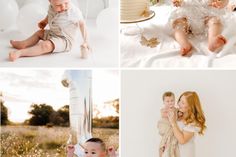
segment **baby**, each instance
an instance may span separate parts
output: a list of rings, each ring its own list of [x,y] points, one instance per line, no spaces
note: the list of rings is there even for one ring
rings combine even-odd
[[[187,56],[191,54],[192,46],[188,39],[188,34],[196,35],[205,33],[205,28],[208,27],[208,49],[213,52],[216,52],[226,44],[226,40],[222,34],[221,36],[222,28],[222,24],[220,18],[224,12],[224,8],[228,5],[228,0],[172,0],[174,6],[179,7],[172,13],[170,18],[172,26],[174,30],[174,36],[177,42],[180,44],[181,48],[180,52],[182,56]]]
[[[90,138],[92,139],[87,140],[83,146],[84,151],[84,155],[79,157],[117,157],[115,151],[113,147],[109,147],[108,150],[106,150],[106,146],[104,142],[101,139],[97,138]],[[73,157],[75,151],[75,147],[72,145],[68,145],[67,150],[67,157]]]
[[[159,157],[162,157],[164,153],[167,154],[168,157],[180,157],[179,153],[178,142],[173,133],[171,125],[168,120],[168,113],[171,112],[177,112],[177,109],[174,107],[175,103],[175,97],[173,93],[171,92],[164,92],[162,99],[163,97],[164,108],[161,109],[161,120],[158,121],[158,125],[159,133],[162,137],[159,147]],[[179,116],[181,116],[180,114]]]
[[[81,33],[83,38],[83,43],[81,46],[81,57],[83,58],[89,50],[89,47],[87,41],[87,33],[85,25],[81,11],[77,7],[72,4],[70,0],[49,0],[50,4],[48,14],[45,19],[42,20],[38,25],[40,29],[30,37],[28,39],[21,41],[17,41],[11,40],[10,42],[13,47],[19,50],[13,51],[9,53],[9,60],[14,61],[20,57],[24,57],[37,56],[50,53],[59,52],[67,52],[71,50],[75,40],[78,28],[80,28]],[[49,30],[44,30],[45,26],[49,24]]]

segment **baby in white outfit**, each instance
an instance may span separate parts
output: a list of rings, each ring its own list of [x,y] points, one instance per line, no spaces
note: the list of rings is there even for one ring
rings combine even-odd
[[[187,35],[191,33],[195,35],[202,34],[206,32],[206,28],[208,28],[208,47],[210,51],[214,52],[218,50],[219,48],[223,47],[227,40],[221,35],[222,29],[221,17],[224,13],[224,8],[228,5],[228,0],[172,0],[173,4],[177,7],[172,13],[170,17],[170,22],[174,30],[174,36],[176,40],[181,46],[181,55],[184,56],[190,55],[191,53],[192,46],[188,39]]]
[[[40,30],[35,33],[27,39],[22,41],[15,41],[11,40],[10,42],[13,47],[19,50],[13,51],[9,53],[9,60],[14,61],[20,57],[37,56],[49,53],[56,52],[67,52],[71,50],[73,45],[74,45],[76,36],[77,36],[77,31],[79,27],[83,38],[83,43],[81,46],[81,50],[85,50],[89,51],[89,47],[87,43],[87,32],[85,26],[84,20],[81,11],[77,7],[73,5],[70,0],[49,0],[50,4],[47,17],[39,23]],[[44,30],[47,24],[49,25],[49,30]]]

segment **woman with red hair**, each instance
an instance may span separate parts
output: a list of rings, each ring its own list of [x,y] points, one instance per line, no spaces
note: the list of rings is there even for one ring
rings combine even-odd
[[[194,140],[195,136],[197,133],[203,135],[204,131],[206,128],[205,122],[205,118],[201,105],[199,98],[196,92],[188,91],[183,93],[180,97],[178,101],[179,110],[177,111],[182,114],[177,114],[174,110],[168,114],[168,119],[172,127],[172,128],[174,135],[178,141],[178,142],[180,157],[194,157],[195,155],[195,147]],[[181,115],[182,116],[177,116],[177,115]]]

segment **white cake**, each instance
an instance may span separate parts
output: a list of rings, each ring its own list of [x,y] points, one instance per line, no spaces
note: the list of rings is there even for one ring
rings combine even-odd
[[[121,21],[133,21],[138,20],[144,16],[142,15],[145,11],[146,10],[147,10],[149,6],[148,3],[149,5],[149,0],[121,0],[120,3],[120,15]]]

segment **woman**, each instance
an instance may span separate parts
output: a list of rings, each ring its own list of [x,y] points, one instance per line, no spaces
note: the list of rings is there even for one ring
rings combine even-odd
[[[196,92],[192,92],[188,91],[183,93],[180,97],[178,101],[179,110],[182,114],[181,113],[182,116],[177,120],[177,113],[173,111],[168,114],[168,119],[172,127],[172,129],[174,133],[174,135],[178,141],[178,142],[180,157],[194,157],[195,155],[195,147],[194,140],[195,136],[197,133],[203,135],[203,133],[206,127],[205,124],[205,117],[202,109],[201,106],[199,98]]]

